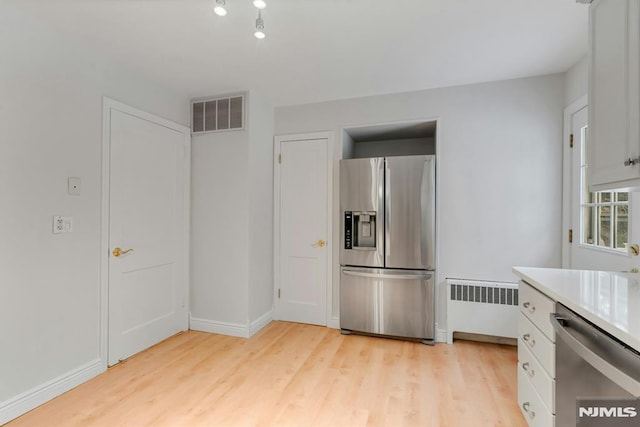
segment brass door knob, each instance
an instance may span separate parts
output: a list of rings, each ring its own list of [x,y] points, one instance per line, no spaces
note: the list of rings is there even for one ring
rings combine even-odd
[[[116,247],[112,252],[113,256],[116,257],[120,257],[120,256],[128,253],[134,251],[134,249],[132,248],[125,250],[122,249],[118,247]]]
[[[314,247],[322,247],[326,246],[326,242],[323,240],[318,240],[318,241],[311,245]]]

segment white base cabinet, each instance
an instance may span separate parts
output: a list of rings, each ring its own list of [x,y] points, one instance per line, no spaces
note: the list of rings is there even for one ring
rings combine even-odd
[[[525,374],[519,368],[518,373],[518,403],[523,414],[527,422],[530,427],[553,427],[555,424],[555,416],[549,412],[543,403],[542,400],[534,388],[529,382]]]
[[[520,313],[518,327],[518,404],[530,427],[553,427],[555,422],[555,335],[548,316],[555,311],[555,302],[523,281],[519,282],[519,301]]]

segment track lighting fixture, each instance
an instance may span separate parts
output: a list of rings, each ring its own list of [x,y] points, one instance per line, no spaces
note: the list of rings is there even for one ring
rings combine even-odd
[[[263,39],[267,36],[266,35],[263,30],[264,30],[264,22],[262,18],[261,17],[261,12],[259,9],[258,13],[258,17],[256,21],[256,30],[254,34],[254,36],[258,39]]]
[[[264,31],[264,21],[261,15],[261,11],[266,8],[266,0],[252,0],[253,5],[258,9],[258,16],[256,20],[254,36],[258,39],[263,39],[267,36]],[[226,0],[215,0],[214,12],[219,16],[227,16],[226,4]]]

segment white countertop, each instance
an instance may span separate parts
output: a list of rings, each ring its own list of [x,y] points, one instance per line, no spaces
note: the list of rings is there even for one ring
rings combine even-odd
[[[637,351],[640,351],[640,274],[577,270],[520,267],[514,267],[513,272],[523,280],[552,299],[559,302],[604,330]]]

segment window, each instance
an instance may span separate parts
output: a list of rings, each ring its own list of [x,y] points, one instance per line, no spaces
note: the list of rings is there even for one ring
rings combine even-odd
[[[581,141],[581,191],[580,208],[582,229],[581,240],[582,244],[623,251],[627,251],[628,240],[629,192],[589,192],[586,180],[586,171],[587,165],[585,160],[587,135],[587,127],[583,127]]]

